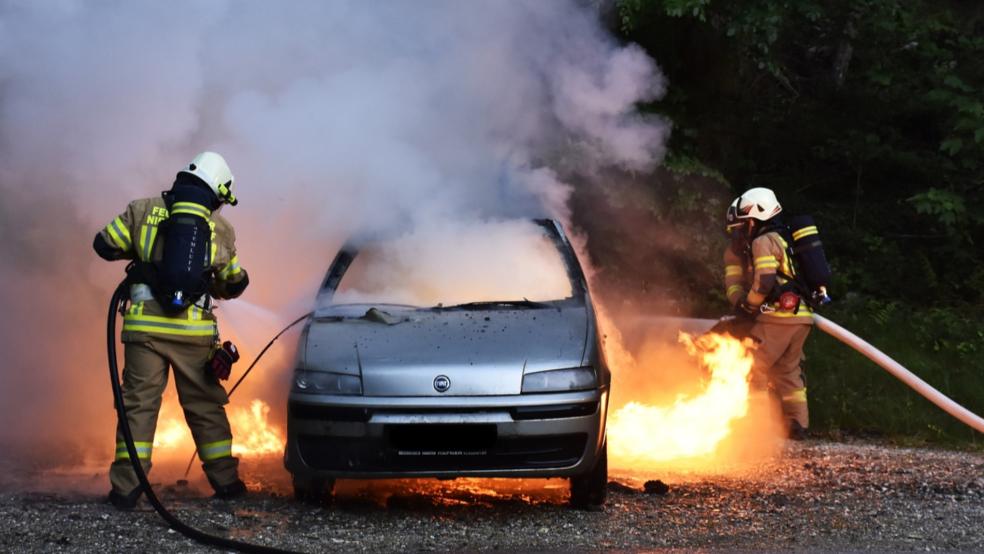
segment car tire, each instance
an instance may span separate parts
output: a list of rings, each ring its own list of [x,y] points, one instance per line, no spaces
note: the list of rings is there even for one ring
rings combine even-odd
[[[599,456],[594,467],[588,473],[570,478],[570,505],[577,509],[597,509],[604,505],[607,497],[607,484],[608,480],[607,469],[607,440],[603,445]]]
[[[295,499],[301,502],[318,505],[325,504],[331,501],[335,480],[331,479],[315,478],[305,479],[293,476],[293,486]]]

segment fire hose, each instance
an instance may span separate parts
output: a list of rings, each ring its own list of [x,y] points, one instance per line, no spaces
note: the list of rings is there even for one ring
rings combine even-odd
[[[813,317],[817,328],[857,351],[881,367],[915,391],[958,420],[979,432],[984,433],[984,419],[954,401],[927,383],[893,359],[866,341],[823,316],[814,313]],[[752,324],[750,320],[739,321],[733,316],[726,316],[718,320],[709,332],[727,332],[733,334],[745,335]],[[737,326],[744,322],[749,328],[743,329],[737,329]],[[706,322],[708,320],[696,320]]]
[[[285,327],[270,340],[254,359],[253,361],[243,374],[230,389],[226,395],[230,398],[273,344],[287,331],[299,323],[305,320],[313,314],[313,312],[309,312],[296,319]],[[198,454],[197,447],[190,458],[184,473],[185,478],[187,478],[195,458]]]
[[[856,350],[900,380],[915,391],[957,419],[979,432],[984,433],[984,419],[954,401],[927,383],[897,362],[867,342],[833,322],[817,314],[813,315],[817,328]]]
[[[125,281],[117,287],[110,301],[107,325],[107,344],[108,362],[115,406],[117,412],[118,422],[136,476],[148,500],[155,510],[168,524],[171,528],[200,543],[215,547],[249,553],[278,554],[294,554],[292,551],[248,543],[209,534],[184,523],[166,509],[156,495],[140,462],[130,427],[124,402],[117,357],[116,334],[117,315],[129,299],[128,288]],[[251,370],[274,341],[288,329],[284,329],[267,345],[249,368]],[[287,326],[289,328],[307,317],[306,315]],[[249,370],[235,385],[242,382]]]

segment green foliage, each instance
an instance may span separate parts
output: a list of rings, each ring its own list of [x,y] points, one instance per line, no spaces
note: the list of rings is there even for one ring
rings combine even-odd
[[[932,216],[938,225],[952,233],[966,218],[967,212],[964,200],[962,196],[954,192],[933,188],[926,191],[912,196],[906,200],[913,206],[917,214]]]
[[[663,162],[663,167],[679,177],[696,176],[711,179],[723,185],[730,186],[728,182],[720,172],[710,167],[693,157],[676,153],[669,153]],[[681,188],[679,191],[685,194],[685,189]]]
[[[672,84],[667,99],[643,109],[664,113],[674,121],[670,167],[715,168],[722,179],[740,186],[751,184],[775,188],[788,213],[812,213],[818,221],[843,289],[886,299],[897,298],[947,304],[970,301],[980,306],[984,293],[971,282],[984,262],[977,253],[984,236],[984,125],[984,4],[919,0],[840,0],[835,2],[770,0],[623,0],[618,4],[623,34],[645,47],[658,61]],[[905,277],[886,284],[885,269]]]
[[[876,434],[891,437],[904,437],[906,441],[956,443],[984,449],[979,435],[914,392],[872,362],[825,334],[814,330],[806,349],[812,425],[815,429],[836,434],[843,432]],[[976,413],[984,413],[984,382],[980,377],[984,369],[981,358],[984,347],[984,332],[977,323],[958,310],[941,308],[921,310],[895,302],[886,303],[858,301],[843,303],[826,314],[888,354],[942,392]]]
[[[726,202],[747,185],[775,188],[787,213],[812,213],[836,275],[831,291],[838,300],[833,316],[978,412],[984,411],[982,319],[984,308],[984,130],[984,3],[953,0],[800,0],[619,0],[620,29],[626,39],[640,43],[658,62],[671,84],[667,98],[640,109],[668,116],[675,124],[664,172],[653,178],[648,213],[664,222],[682,225],[690,238],[703,223],[707,228],[677,263],[689,277],[676,285],[683,296],[706,299],[704,314],[726,310],[719,288],[721,197]],[[858,355],[824,337],[816,337],[808,350],[813,374],[811,402],[823,428],[911,434],[927,440],[979,440]],[[726,191],[693,188],[694,179],[716,183]]]

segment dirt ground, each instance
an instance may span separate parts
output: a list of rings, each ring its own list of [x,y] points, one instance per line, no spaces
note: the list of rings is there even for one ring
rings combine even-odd
[[[226,502],[209,499],[200,479],[182,487],[156,467],[153,476],[165,502],[182,520],[213,533],[305,552],[340,551],[547,551],[699,549],[704,550],[904,550],[983,551],[984,543],[984,454],[819,441],[788,445],[783,457],[736,475],[637,474],[615,471],[611,475],[609,502],[602,512],[574,511],[565,506],[567,492],[564,480],[496,480],[340,482],[334,503],[318,507],[295,503],[289,495],[288,477],[275,459],[244,461],[244,473],[252,492],[245,500]],[[145,502],[133,513],[119,513],[103,502],[106,486],[104,469],[28,471],[9,467],[0,480],[0,551],[35,552],[136,551],[175,552],[209,551],[169,529]],[[665,494],[644,493],[643,482],[659,478],[670,486]]]

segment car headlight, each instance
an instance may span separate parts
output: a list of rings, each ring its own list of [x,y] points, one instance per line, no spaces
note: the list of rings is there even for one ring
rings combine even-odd
[[[522,393],[547,392],[558,392],[594,389],[598,386],[595,370],[591,367],[576,368],[542,371],[523,375]]]
[[[293,390],[300,393],[317,394],[362,395],[362,385],[360,376],[327,372],[297,370],[294,377]]]

